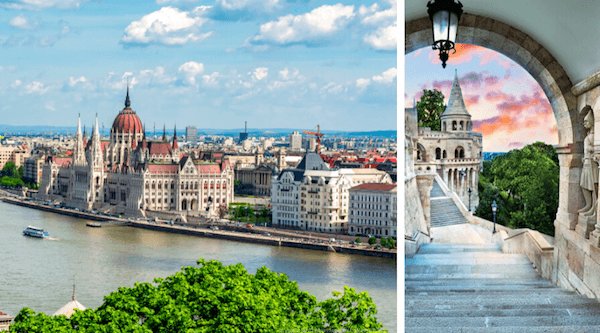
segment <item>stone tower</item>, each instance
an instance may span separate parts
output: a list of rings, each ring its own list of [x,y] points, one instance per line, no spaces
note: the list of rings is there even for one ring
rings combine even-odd
[[[455,75],[452,86],[446,109],[441,115],[441,128],[443,132],[468,132],[472,131],[471,115],[467,111],[464,101],[461,88],[458,79],[457,73],[455,70]]]

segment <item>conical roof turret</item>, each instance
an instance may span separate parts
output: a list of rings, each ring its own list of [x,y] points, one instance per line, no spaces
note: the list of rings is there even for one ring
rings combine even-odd
[[[458,78],[457,72],[455,69],[455,76],[453,81],[451,90],[447,106],[441,117],[456,116],[466,116],[471,117],[466,108]]]

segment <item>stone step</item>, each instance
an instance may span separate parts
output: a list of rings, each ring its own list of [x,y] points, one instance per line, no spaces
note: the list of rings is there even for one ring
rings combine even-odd
[[[543,279],[506,279],[508,278],[500,279],[476,279],[472,278],[464,279],[451,279],[429,280],[427,281],[419,279],[410,279],[404,278],[405,286],[416,287],[423,287],[452,286],[454,287],[463,285],[482,286],[493,286],[497,285],[516,286],[547,286],[555,289],[555,287],[550,281]]]
[[[434,198],[435,197],[444,197],[445,195],[443,191],[437,181],[434,181],[433,184],[430,194],[430,197]]]
[[[408,265],[483,265],[492,263],[496,265],[525,264],[532,265],[526,255],[518,254],[504,254],[492,252],[486,253],[480,253],[472,252],[470,253],[465,253],[459,256],[448,254],[437,253],[424,255],[425,254],[417,254],[411,258],[405,260],[405,264]]]
[[[486,274],[504,273],[511,276],[514,274],[521,274],[536,271],[533,271],[530,263],[524,263],[520,264],[512,264],[498,265],[490,264],[468,265],[457,265],[459,264],[449,265],[412,265],[405,268],[405,274],[447,274],[454,273],[459,274],[463,273],[482,274]]]
[[[442,328],[424,327],[425,328],[414,327],[406,328],[405,333],[479,333],[483,332],[488,333],[587,333],[598,332],[598,326],[590,326],[574,325],[572,326],[562,326],[558,328],[555,326],[522,327],[515,326],[511,327],[486,327],[484,331],[480,328],[458,327],[446,327]]]
[[[451,253],[474,252],[499,252],[500,248],[496,245],[461,245],[438,243],[430,243],[428,244],[423,244],[416,255],[441,253],[445,253],[449,254]]]
[[[540,308],[534,309],[520,307],[522,308],[502,309],[482,309],[478,310],[470,309],[442,310],[420,310],[412,311],[410,310],[405,312],[406,317],[426,317],[430,318],[455,317],[520,317],[531,316],[535,317],[552,316],[596,316],[600,315],[600,308],[592,307],[582,307],[576,308],[572,307],[558,308]]]
[[[540,306],[545,307],[564,307],[581,305],[594,306],[598,306],[598,301],[580,296],[573,293],[557,293],[546,290],[542,291],[521,292],[507,292],[489,291],[486,295],[462,292],[453,294],[449,293],[442,294],[440,293],[427,294],[411,292],[405,293],[405,298],[406,310],[427,309],[426,308],[447,310],[450,309],[473,308],[503,308],[526,307]]]
[[[487,316],[481,317],[429,317],[425,318],[421,317],[405,317],[405,327],[437,327],[441,328],[456,327],[477,327],[481,328],[492,327],[517,327],[556,326],[566,326],[585,325],[587,326],[600,325],[600,316],[518,316],[496,317]],[[524,332],[529,332],[526,328]],[[600,327],[597,327],[596,333]]]
[[[470,273],[467,272],[463,273],[413,273],[406,277],[410,279],[445,279],[463,279],[471,277],[475,278],[498,279],[502,279],[506,278],[507,272],[485,273]],[[512,274],[515,278],[524,279],[535,279],[540,277],[535,271],[530,273],[524,273]]]

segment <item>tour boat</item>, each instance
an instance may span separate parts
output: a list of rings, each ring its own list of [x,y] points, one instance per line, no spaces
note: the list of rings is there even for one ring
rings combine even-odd
[[[36,227],[32,226],[28,226],[27,228],[23,230],[23,235],[26,236],[34,237],[39,238],[45,238],[49,237],[49,233],[41,228]]]
[[[90,227],[94,227],[98,228],[101,227],[101,223],[97,222],[88,222],[87,221],[86,226]]]

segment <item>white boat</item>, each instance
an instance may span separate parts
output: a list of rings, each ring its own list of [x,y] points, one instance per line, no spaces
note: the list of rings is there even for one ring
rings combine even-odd
[[[28,226],[27,228],[23,230],[23,235],[26,236],[40,238],[45,238],[49,237],[49,233],[46,231],[44,231],[44,229],[32,226]]]

